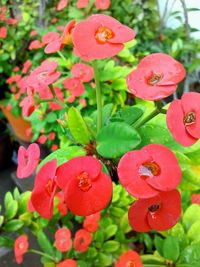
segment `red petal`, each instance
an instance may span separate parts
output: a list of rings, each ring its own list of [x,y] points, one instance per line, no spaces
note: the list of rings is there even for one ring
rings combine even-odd
[[[151,159],[148,154],[142,151],[135,150],[137,151],[132,151],[125,154],[121,159],[118,165],[118,173],[119,179],[122,184],[130,194],[138,198],[148,198],[154,196],[158,194],[158,191],[151,186],[147,184],[145,180],[141,178],[139,172],[139,168],[143,163],[147,161],[151,161]]]
[[[141,150],[147,153],[151,158],[152,156],[152,160],[157,163],[160,168],[160,174],[152,177],[146,178],[146,182],[154,188],[161,191],[170,191],[176,188],[180,182],[181,180],[182,173],[177,160],[176,157],[171,150],[164,146],[159,144],[151,144],[146,146]]]
[[[91,188],[87,191],[83,192],[78,186],[77,180],[73,179],[69,184],[68,188],[65,192],[66,202],[68,207],[71,211],[73,213],[80,216],[87,216],[95,213],[105,208],[109,203],[112,197],[112,182],[110,178],[110,177],[103,173],[101,173],[98,178],[93,181],[92,184]]]
[[[194,144],[194,143],[198,140],[194,138],[189,134],[188,134],[185,128],[185,126],[183,122],[184,118],[184,115],[182,107],[181,100],[174,100],[171,104],[168,109],[166,118],[167,126],[170,131],[172,135],[176,141],[184,146],[190,146]]]
[[[159,196],[160,200],[158,201],[162,204],[159,210],[154,212],[149,212],[147,216],[149,225],[154,229],[158,231],[164,231],[169,229],[175,225],[178,221],[180,217],[181,213],[181,198],[180,194],[178,190],[172,190],[174,191],[166,192],[161,192]],[[156,202],[157,204],[157,199]]]
[[[133,204],[129,209],[128,214],[129,223],[133,229],[134,230],[138,232],[147,232],[151,230],[151,228],[148,223],[147,218],[148,211],[148,207],[152,205],[152,198],[148,199],[140,199],[134,203]]]
[[[58,167],[56,174],[57,175],[57,179],[59,186],[61,189],[66,187],[69,182],[73,179],[74,179],[83,172],[87,172],[91,180],[95,180],[99,175],[101,171],[102,167],[100,162],[95,158],[91,156],[81,156],[72,159]]]
[[[181,100],[182,108],[185,114],[189,113],[190,112],[194,112],[195,114],[195,123],[188,125],[185,126],[187,131],[192,137],[196,138],[200,138],[200,95],[199,93],[191,92],[190,93],[186,93],[182,96]]]

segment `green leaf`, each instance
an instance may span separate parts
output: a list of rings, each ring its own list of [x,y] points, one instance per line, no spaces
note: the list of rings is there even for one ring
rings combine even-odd
[[[196,204],[192,204],[192,205],[188,207],[183,216],[183,224],[188,230],[194,222],[199,221],[200,221],[200,206]]]
[[[108,104],[104,106],[102,112],[102,124],[105,125],[106,125],[109,120],[110,117],[112,113],[113,108],[113,104]],[[91,116],[92,116],[93,119],[96,123],[97,117],[97,111],[94,111]]]
[[[68,126],[72,135],[77,142],[81,144],[87,144],[91,141],[90,140],[91,137],[86,124],[83,118],[80,113],[76,108],[72,107],[71,107],[68,112]]]
[[[43,160],[40,163],[37,169],[37,173],[43,165],[53,159],[56,159],[57,161],[58,166],[59,166],[69,160],[73,158],[78,156],[82,156],[86,155],[86,153],[81,147],[75,146],[71,146],[67,147],[64,147],[60,149],[57,150],[49,155]]]
[[[9,220],[15,217],[17,213],[18,209],[18,202],[15,200],[11,201],[10,201],[7,206],[6,209],[5,216],[6,220]]]
[[[104,232],[105,236],[105,240],[106,240],[112,237],[116,234],[118,228],[117,225],[113,225],[115,224],[111,225],[108,225]]]
[[[155,236],[154,242],[156,249],[161,256],[163,256],[163,247],[164,241],[161,237],[157,236]]]
[[[179,247],[179,243],[178,243],[177,239],[171,236],[166,236],[168,237],[164,240],[163,247],[163,256],[166,258],[175,262],[179,257],[180,251]]]
[[[54,255],[54,252],[53,247],[47,236],[43,231],[39,231],[37,235],[37,240],[40,247],[44,252],[50,255]]]
[[[191,239],[189,240],[196,241],[200,241],[200,221],[197,221],[193,223],[189,230],[187,234],[187,238],[188,237]]]
[[[137,131],[125,123],[121,122],[114,122],[102,128],[97,136],[97,150],[100,155],[107,158],[116,158],[121,156],[125,153],[135,148],[141,141],[141,139]]]
[[[105,242],[102,247],[103,250],[107,252],[113,252],[119,249],[120,245],[120,243],[116,241],[112,240]]]
[[[179,261],[181,263],[192,264],[193,267],[196,266],[194,267],[199,267],[200,258],[199,247],[200,247],[200,243],[196,243],[194,244],[193,244],[184,249],[181,253]],[[193,265],[196,264],[198,265]]]
[[[98,257],[95,263],[95,266],[101,266],[99,267],[110,266],[112,263],[112,258],[109,256],[103,253],[99,253],[98,256]]]
[[[113,118],[117,119],[121,119],[121,121],[122,121],[130,125],[131,125],[137,121],[143,114],[143,110],[138,107],[132,106],[134,107],[125,107],[125,108],[118,111],[113,117]]]
[[[23,213],[27,212],[27,205],[29,198],[30,200],[31,192],[29,191],[25,191],[27,192],[22,193],[19,198],[18,203],[19,207],[18,212],[19,214],[23,214]]]
[[[17,219],[13,219],[15,220],[12,220],[5,224],[7,225],[4,226],[4,230],[9,232],[13,232],[17,231],[22,228],[24,224],[21,220]]]
[[[141,259],[142,261],[145,265],[146,267],[146,263],[148,267],[148,264],[152,264],[159,265],[164,263],[162,259],[154,255],[141,255]]]
[[[0,229],[3,224],[4,220],[4,216],[0,215]]]
[[[11,193],[12,192],[8,192],[5,194],[4,201],[5,209],[7,209],[9,205],[9,203],[13,201],[13,197]]]
[[[45,118],[45,119],[48,123],[52,123],[56,122],[57,118],[57,115],[55,113],[51,112],[47,114]]]
[[[127,233],[131,231],[131,228],[129,224],[128,217],[128,213],[126,212],[121,219],[120,226],[120,228],[125,232],[123,233]]]
[[[13,195],[15,200],[19,200],[18,199],[20,195],[20,193],[17,187],[14,189]]]
[[[14,241],[10,238],[2,236],[0,236],[0,247],[5,247],[12,248],[14,244]]]

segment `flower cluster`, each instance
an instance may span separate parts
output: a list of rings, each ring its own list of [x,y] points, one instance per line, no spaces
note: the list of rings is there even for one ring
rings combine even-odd
[[[180,195],[176,188],[180,182],[182,173],[177,160],[174,154],[165,146],[157,144],[151,144],[144,147],[140,150],[131,151],[125,154],[121,159],[118,166],[118,175],[121,183],[129,193],[135,197],[140,198],[132,206],[129,210],[129,221],[134,230],[141,232],[146,232],[152,229],[161,230],[166,230],[170,228],[175,224],[176,224],[180,216],[181,210],[181,200]]]

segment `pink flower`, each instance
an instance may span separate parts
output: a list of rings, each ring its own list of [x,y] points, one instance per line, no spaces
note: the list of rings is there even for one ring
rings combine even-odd
[[[184,78],[186,74],[185,70],[181,63],[180,63],[167,54],[159,53],[155,53],[150,55],[149,55],[142,59],[139,64],[137,68],[130,73],[127,78],[127,82],[130,92],[137,97],[147,100],[157,100],[162,99],[168,96],[174,92],[177,88],[178,83],[180,83]]]
[[[47,219],[51,219],[53,212],[53,203],[54,197],[58,188],[57,186],[56,179],[56,175],[57,163],[55,159],[54,159],[44,164],[41,168],[37,174],[35,180],[34,188],[31,195],[31,200],[32,204],[37,212],[43,217]]]
[[[27,90],[27,96],[20,102],[19,106],[22,107],[22,114],[24,117],[28,117],[32,114],[35,109],[36,108],[34,104],[34,99],[33,92],[29,87]]]
[[[59,11],[63,10],[68,4],[69,0],[60,0],[58,4],[57,5],[56,10]]]
[[[88,65],[81,63],[78,63],[74,64],[71,70],[71,72],[73,76],[74,77],[80,79],[80,81],[84,82],[88,82],[92,80],[94,76],[94,72],[92,67]]]
[[[74,53],[78,56],[84,60],[88,60],[101,59],[114,56],[121,51],[124,47],[124,43],[131,40],[136,36],[133,30],[126,26],[121,24],[120,22],[113,18],[109,16],[101,14],[96,14],[89,17],[88,19],[81,22],[76,25],[72,34],[72,36],[74,47]]]
[[[7,28],[3,26],[4,27],[0,27],[0,38],[5,39],[7,36]]]
[[[110,0],[95,0],[95,7],[98,9],[103,10],[107,10],[110,6]]]
[[[73,95],[75,97],[81,96],[84,92],[85,89],[84,86],[80,80],[81,79],[75,78],[68,78],[64,80],[63,79],[63,84],[65,88],[69,90],[72,96]]]
[[[27,252],[29,245],[28,240],[28,236],[26,235],[21,235],[15,240],[14,247],[14,252],[16,260],[16,261],[18,264],[22,264],[23,260],[23,255]]]
[[[35,30],[32,30],[30,33],[30,37],[35,36],[39,35],[37,34],[39,33]]]
[[[29,176],[34,172],[37,167],[40,157],[40,151],[39,146],[35,143],[33,143],[26,149],[22,146],[21,145],[18,151],[18,158],[17,177],[19,178],[25,178]]]
[[[32,66],[32,62],[29,60],[27,60],[23,65],[22,73],[26,73],[25,74],[28,72],[30,67]]]
[[[38,143],[43,144],[45,144],[46,140],[47,142],[47,137],[45,135],[41,135],[38,139],[38,141],[37,139]]]
[[[31,42],[29,46],[29,50],[35,50],[40,49],[43,45],[40,41],[36,40],[35,40]]]
[[[7,21],[8,25],[16,25],[18,22],[18,20],[14,18],[9,18]]]
[[[60,101],[64,103],[64,94],[58,86],[54,86],[54,90],[57,97]],[[49,105],[49,109],[54,110],[58,110],[63,108],[64,107],[59,104],[55,102],[50,102]]]
[[[78,0],[76,4],[77,8],[81,9],[82,8],[86,8],[88,6],[89,2],[89,0]]]
[[[182,96],[180,100],[177,99],[172,102],[168,108],[166,120],[167,120],[167,126],[175,140],[184,146],[190,146],[197,142],[200,138],[200,94],[195,92],[189,92],[191,93],[186,93]]]
[[[79,104],[82,105],[83,108],[87,107],[87,103],[85,99],[84,98],[80,98],[82,99],[79,99]]]
[[[60,50],[64,47],[64,45],[70,44],[72,42],[71,39],[72,32],[74,28],[76,21],[74,20],[72,20],[68,22],[64,28],[63,33],[61,37],[59,37],[53,41],[48,44],[45,49],[45,54],[54,53]]]
[[[42,36],[42,44],[45,44],[43,45],[53,42],[55,39],[56,41],[59,37],[59,33],[55,32],[48,32],[48,33]]]
[[[68,229],[64,227],[62,228],[60,228],[56,231],[55,236],[55,247],[56,247],[58,251],[62,252],[66,252],[66,251],[70,250],[70,249],[72,245],[71,235],[71,231]]]
[[[200,194],[192,194],[191,197],[191,203],[200,205]]]
[[[121,159],[118,166],[118,174],[120,181],[122,184],[130,194],[138,198],[147,198],[155,196],[161,191],[170,191],[176,188],[179,183],[180,183],[182,174],[176,157],[170,149],[162,145],[158,144],[150,144],[145,146],[140,150],[131,151],[125,154]]]
[[[6,81],[8,84],[11,84],[15,82],[16,83],[18,83],[20,81],[21,77],[21,75],[20,74],[16,74],[14,75],[9,77]]]

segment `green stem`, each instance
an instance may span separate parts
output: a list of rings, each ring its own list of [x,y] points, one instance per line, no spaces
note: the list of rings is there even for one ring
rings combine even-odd
[[[53,85],[49,85],[49,87],[53,96],[53,101],[51,102],[56,102],[57,103],[63,107],[65,107],[63,108],[67,107],[67,105],[58,99],[58,98],[53,87]],[[49,102],[51,101],[47,101],[45,102]]]
[[[27,251],[33,253],[34,253],[45,257],[50,259],[54,262],[56,262],[56,259],[55,259],[51,256],[47,254],[40,251],[34,249],[31,249]]]
[[[92,64],[94,71],[94,75],[96,91],[97,110],[97,133],[99,132],[102,126],[102,101],[101,92],[99,76],[98,68],[97,63],[96,61],[93,61]]]
[[[143,125],[149,121],[153,118],[160,113],[166,113],[165,110],[162,109],[162,105],[163,106],[161,101],[156,101],[155,104],[156,108],[148,115],[144,118],[138,122],[137,122],[133,125],[135,129],[139,128]]]
[[[67,60],[63,54],[61,53],[63,52],[57,51],[58,55],[64,60],[67,61]]]

